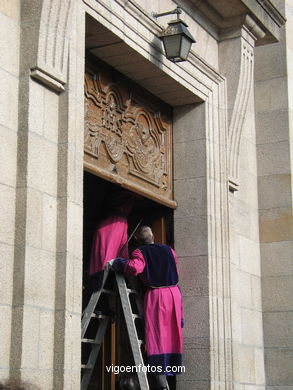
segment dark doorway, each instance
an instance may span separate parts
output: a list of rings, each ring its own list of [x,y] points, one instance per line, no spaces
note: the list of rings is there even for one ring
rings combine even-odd
[[[104,218],[107,213],[107,200],[110,194],[116,193],[119,194],[119,186],[115,184],[100,178],[88,172],[84,172],[84,211],[83,252],[83,308],[87,305],[91,292],[88,285],[88,266],[92,243],[96,227],[100,221]],[[126,331],[123,327],[124,319],[118,317],[123,317],[117,305],[117,309],[116,320],[109,327],[103,344],[101,348],[97,365],[90,388],[92,390],[114,390],[116,376],[107,372],[104,365],[119,364],[127,365],[132,364],[132,359]],[[128,237],[139,221],[143,224],[151,226],[155,236],[155,241],[173,246],[173,210],[170,209],[144,197],[134,194],[134,207],[128,219]],[[135,243],[132,239],[129,244],[129,254],[135,247]],[[125,351],[121,355],[121,347]],[[83,349],[82,354],[87,354]]]

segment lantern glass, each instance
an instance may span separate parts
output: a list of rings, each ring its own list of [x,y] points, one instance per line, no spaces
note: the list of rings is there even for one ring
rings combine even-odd
[[[169,60],[170,59],[177,57],[179,57],[180,53],[181,39],[181,35],[172,35],[168,36],[164,36],[163,40],[166,56]]]
[[[181,43],[180,58],[181,56],[182,60],[186,60],[190,51],[192,43],[188,38],[184,37],[182,37]]]

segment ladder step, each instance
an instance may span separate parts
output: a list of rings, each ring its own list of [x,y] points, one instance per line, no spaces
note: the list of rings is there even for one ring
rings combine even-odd
[[[100,313],[92,313],[91,316],[93,318],[100,319],[104,319],[111,318],[109,317],[111,316]]]
[[[93,367],[89,365],[83,364],[81,365],[81,369],[92,369]]]
[[[101,290],[101,294],[102,293],[114,296],[115,295],[114,291],[107,289],[102,288]]]
[[[133,319],[139,319],[143,320],[143,317],[139,314],[132,314]]]
[[[101,343],[96,341],[97,340],[84,338],[81,340],[84,344],[85,343],[98,345]]]
[[[131,289],[127,288],[127,293],[129,294],[133,294],[137,295],[138,294],[137,290],[133,289]]]

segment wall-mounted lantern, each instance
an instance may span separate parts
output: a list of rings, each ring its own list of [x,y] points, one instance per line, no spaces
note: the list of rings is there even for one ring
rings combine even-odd
[[[166,56],[169,60],[173,62],[177,62],[186,61],[191,48],[192,43],[196,43],[194,39],[190,33],[187,28],[187,24],[178,17],[182,12],[182,8],[178,7],[175,10],[158,14],[159,13],[152,13],[152,16],[155,18],[172,14],[177,14],[177,19],[169,22],[167,28],[162,32],[160,36],[163,41]]]

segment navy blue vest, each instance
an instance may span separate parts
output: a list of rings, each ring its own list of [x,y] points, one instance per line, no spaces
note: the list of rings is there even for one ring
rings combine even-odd
[[[152,287],[175,286],[178,282],[178,276],[177,269],[174,257],[171,250],[167,245],[157,244],[147,244],[149,245],[142,246],[138,248],[142,253],[146,263],[144,271],[144,274],[148,285]]]

